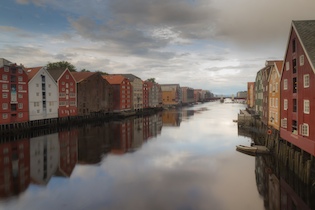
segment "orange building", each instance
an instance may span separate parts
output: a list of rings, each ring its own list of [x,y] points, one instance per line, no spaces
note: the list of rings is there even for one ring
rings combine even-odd
[[[272,65],[270,74],[269,75],[269,103],[268,107],[269,113],[268,125],[271,126],[277,130],[279,130],[280,124],[280,84],[281,76],[283,61],[273,61],[271,65]]]
[[[249,108],[253,108],[255,105],[255,92],[254,94],[255,86],[255,82],[248,82],[247,85],[247,107]]]
[[[181,103],[181,90],[179,84],[160,84],[162,92],[163,105],[177,105]]]

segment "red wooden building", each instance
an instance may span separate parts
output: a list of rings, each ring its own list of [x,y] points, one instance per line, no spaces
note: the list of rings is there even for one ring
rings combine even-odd
[[[152,82],[144,81],[143,84],[143,108],[148,108],[149,106],[149,90],[152,86]]]
[[[315,120],[314,116],[315,110],[315,74],[314,76],[315,68],[315,20],[309,21],[293,21],[292,23],[284,59],[283,72],[281,78],[281,123],[280,134],[281,138],[289,142],[312,155],[315,156]]]
[[[1,106],[0,107],[0,124],[9,124],[25,122],[29,121],[29,114],[28,91],[28,76],[24,69],[23,65],[18,65],[0,57],[0,89],[1,93],[0,102]]]
[[[77,116],[77,94],[76,81],[72,75],[68,68],[64,69],[57,68],[55,69],[49,69],[48,71],[55,80],[57,82],[59,94],[59,101],[58,116],[59,118],[73,116]]]
[[[113,110],[114,112],[127,111],[131,110],[132,102],[133,104],[132,97],[132,87],[130,82],[127,78],[120,75],[104,75],[103,78],[107,80],[112,87],[113,99]]]

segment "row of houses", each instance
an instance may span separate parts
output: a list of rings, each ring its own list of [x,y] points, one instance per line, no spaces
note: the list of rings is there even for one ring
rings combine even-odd
[[[315,156],[315,88],[315,20],[308,20],[306,21],[292,21],[288,40],[285,53],[283,60],[276,60],[266,61],[265,66],[257,72],[255,82],[249,82],[247,90],[247,103],[248,107],[253,109],[256,114],[260,117],[262,123],[279,131],[281,139],[282,139],[308,153]]]
[[[214,95],[209,91],[186,87],[182,87],[178,84],[160,84],[148,81],[144,81],[138,77],[132,74],[118,74],[104,75],[99,72],[72,72],[67,69],[58,68],[48,69],[44,66],[40,67],[26,68],[22,64],[18,65],[0,57],[0,89],[1,93],[0,102],[1,106],[0,111],[0,125],[6,125],[10,124],[49,119],[53,119],[77,116],[82,116],[114,113],[121,112],[130,112],[140,111],[147,108],[153,108],[167,106],[176,106],[207,100]]]

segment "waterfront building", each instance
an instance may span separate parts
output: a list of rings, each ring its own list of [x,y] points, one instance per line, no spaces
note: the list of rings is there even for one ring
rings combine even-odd
[[[263,109],[262,113],[261,120],[262,121],[264,125],[268,125],[269,117],[269,84],[268,80],[271,68],[271,64],[268,60],[265,64],[265,68],[262,71],[262,78],[263,92],[262,109]]]
[[[281,123],[280,134],[281,138],[287,141],[314,156],[315,156],[315,120],[314,116],[315,110],[315,74],[314,76],[315,68],[315,20],[310,20],[306,21],[292,21],[284,60],[283,70],[281,78]]]
[[[247,85],[247,107],[250,108],[254,108],[255,105],[254,101],[255,103],[255,82],[248,82]]]
[[[53,77],[56,83],[57,83],[59,96],[58,99],[59,103],[58,112],[58,117],[61,118],[66,117],[77,116],[77,93],[76,82],[74,78],[68,68],[65,69],[61,68],[56,68],[52,69],[48,69],[49,74]]]
[[[160,106],[159,99],[159,98],[161,94],[161,89],[159,84],[158,83],[150,82],[147,81],[148,88],[149,106],[149,107],[154,108],[154,107],[158,107]]]
[[[82,116],[87,115],[91,115],[99,113],[110,113],[113,109],[113,105],[112,88],[108,81],[102,77],[101,73],[97,72],[71,72],[76,81],[77,87],[77,99],[78,115]]]
[[[59,105],[58,100],[59,93],[57,84],[53,77],[48,72],[45,67],[34,67],[30,68],[25,69],[27,73],[29,81],[28,80],[29,97],[28,95],[29,101],[29,121],[48,119],[54,118],[58,118],[58,109]]]
[[[280,123],[280,80],[281,78],[283,61],[278,60],[276,61],[270,61],[271,65],[271,69],[268,80],[269,80],[269,113],[268,126],[270,126],[279,131]]]
[[[199,102],[201,99],[201,89],[194,89],[194,102]]]
[[[240,91],[236,93],[236,97],[239,98],[245,98],[246,100],[247,96],[247,91]]]
[[[7,60],[3,58],[0,58],[0,89],[1,93],[0,102],[1,106],[0,113],[0,124],[9,124],[25,122],[29,122],[29,113],[28,90],[28,77],[22,65],[18,65]]]
[[[160,84],[162,92],[163,105],[170,106],[175,105],[175,106],[180,104],[181,102],[181,94],[180,85],[178,84]]]
[[[194,103],[194,89],[189,87],[181,87],[182,97],[182,104],[184,104],[185,105]]]
[[[132,85],[132,92],[131,90],[132,98],[132,105],[131,109],[137,111],[143,109],[143,81],[138,77],[132,74],[121,74],[121,75],[129,80],[131,85]]]
[[[259,70],[256,75],[255,82],[255,113],[261,117],[262,115],[262,107],[263,93],[262,76],[262,70]]]
[[[113,101],[113,112],[130,111],[133,102],[132,101],[132,87],[130,82],[128,78],[124,77],[121,75],[103,75],[103,78],[107,80],[111,86],[112,87]]]
[[[149,99],[150,101],[149,94],[149,87],[150,89],[149,84],[149,82],[147,81],[143,81],[143,108],[148,108],[149,106]]]

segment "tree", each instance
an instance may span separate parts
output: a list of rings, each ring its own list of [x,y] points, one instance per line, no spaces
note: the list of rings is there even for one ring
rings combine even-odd
[[[156,83],[155,78],[150,78],[146,80],[146,81],[154,83]]]
[[[56,62],[52,63],[48,62],[48,64],[46,66],[47,70],[54,69],[64,69],[68,68],[70,70],[68,71],[75,72],[76,70],[75,66],[70,63],[66,61],[59,61],[61,62]]]
[[[98,72],[102,75],[110,75],[108,73],[100,71],[95,71]]]
[[[83,69],[79,72],[90,72],[90,70]]]

